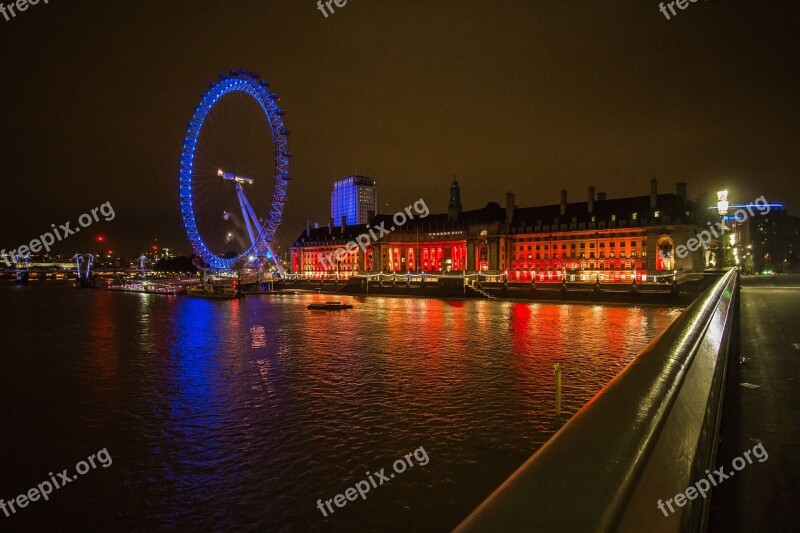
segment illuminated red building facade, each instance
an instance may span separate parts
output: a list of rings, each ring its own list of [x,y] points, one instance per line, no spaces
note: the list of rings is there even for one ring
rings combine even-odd
[[[362,239],[366,249],[351,244],[377,226],[388,228],[395,226],[391,216],[379,215],[368,225],[308,228],[292,248],[292,271],[311,276],[349,276],[361,273],[503,273],[510,282],[557,281],[616,281],[620,282],[645,281],[661,273],[702,270],[706,265],[701,248],[680,259],[673,251],[707,226],[701,224],[704,213],[686,198],[686,184],[678,183],[676,194],[658,194],[656,181],[652,179],[650,195],[608,200],[604,193],[595,194],[594,187],[589,187],[586,202],[568,203],[566,191],[562,191],[560,204],[523,208],[516,207],[514,194],[506,194],[505,208],[492,201],[481,209],[466,211],[461,210],[460,191],[456,182],[451,185],[449,212],[411,220],[379,239]]]

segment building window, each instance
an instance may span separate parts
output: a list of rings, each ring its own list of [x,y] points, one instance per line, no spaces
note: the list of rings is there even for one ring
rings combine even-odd
[[[612,214],[611,217],[611,221],[614,222],[616,221],[616,214]]]
[[[660,217],[660,211],[656,210],[654,213],[654,217],[656,218]]]
[[[635,211],[632,215],[632,220],[637,220],[638,218],[638,213],[636,212]]]

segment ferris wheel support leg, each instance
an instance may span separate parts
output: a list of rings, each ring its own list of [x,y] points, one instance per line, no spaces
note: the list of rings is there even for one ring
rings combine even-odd
[[[253,224],[256,228],[261,228],[261,223],[243,191],[240,191],[240,201],[243,205],[243,211],[248,212]],[[269,242],[266,246],[269,253],[272,258],[281,277],[285,277],[285,270],[280,262],[279,258],[275,254]],[[245,219],[248,219],[247,215],[245,215]],[[252,239],[255,245],[255,239]]]
[[[286,274],[285,270],[282,265],[279,259],[275,254],[271,246],[271,244],[267,243],[267,249],[274,262],[279,273],[282,278],[285,278]]]
[[[252,228],[250,218],[251,214],[247,208],[253,209],[249,205],[242,189],[240,185],[237,182],[236,189],[238,198],[246,226],[252,245],[255,245],[256,241],[256,237]]]
[[[255,228],[257,228],[260,235],[261,227],[261,223],[256,215],[254,210],[244,194],[244,192],[241,193],[241,198],[243,202],[244,208],[242,208],[247,210],[245,216],[247,219],[248,214]],[[255,244],[255,240],[253,240],[253,244]]]

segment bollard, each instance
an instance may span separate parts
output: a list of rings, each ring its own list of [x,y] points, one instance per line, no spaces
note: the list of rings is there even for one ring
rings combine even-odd
[[[554,363],[554,373],[556,377],[556,394],[555,413],[556,417],[560,422],[561,412],[561,371],[559,363]]]

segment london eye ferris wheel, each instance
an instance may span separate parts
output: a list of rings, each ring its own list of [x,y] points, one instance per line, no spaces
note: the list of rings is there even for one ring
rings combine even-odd
[[[258,266],[272,261],[280,274],[284,273],[279,259],[274,253],[272,243],[281,221],[290,178],[289,165],[288,134],[277,94],[270,91],[270,84],[255,73],[242,69],[219,75],[219,81],[212,82],[195,109],[187,130],[181,155],[179,179],[179,192],[183,224],[198,261],[214,270],[228,270],[240,265]]]

